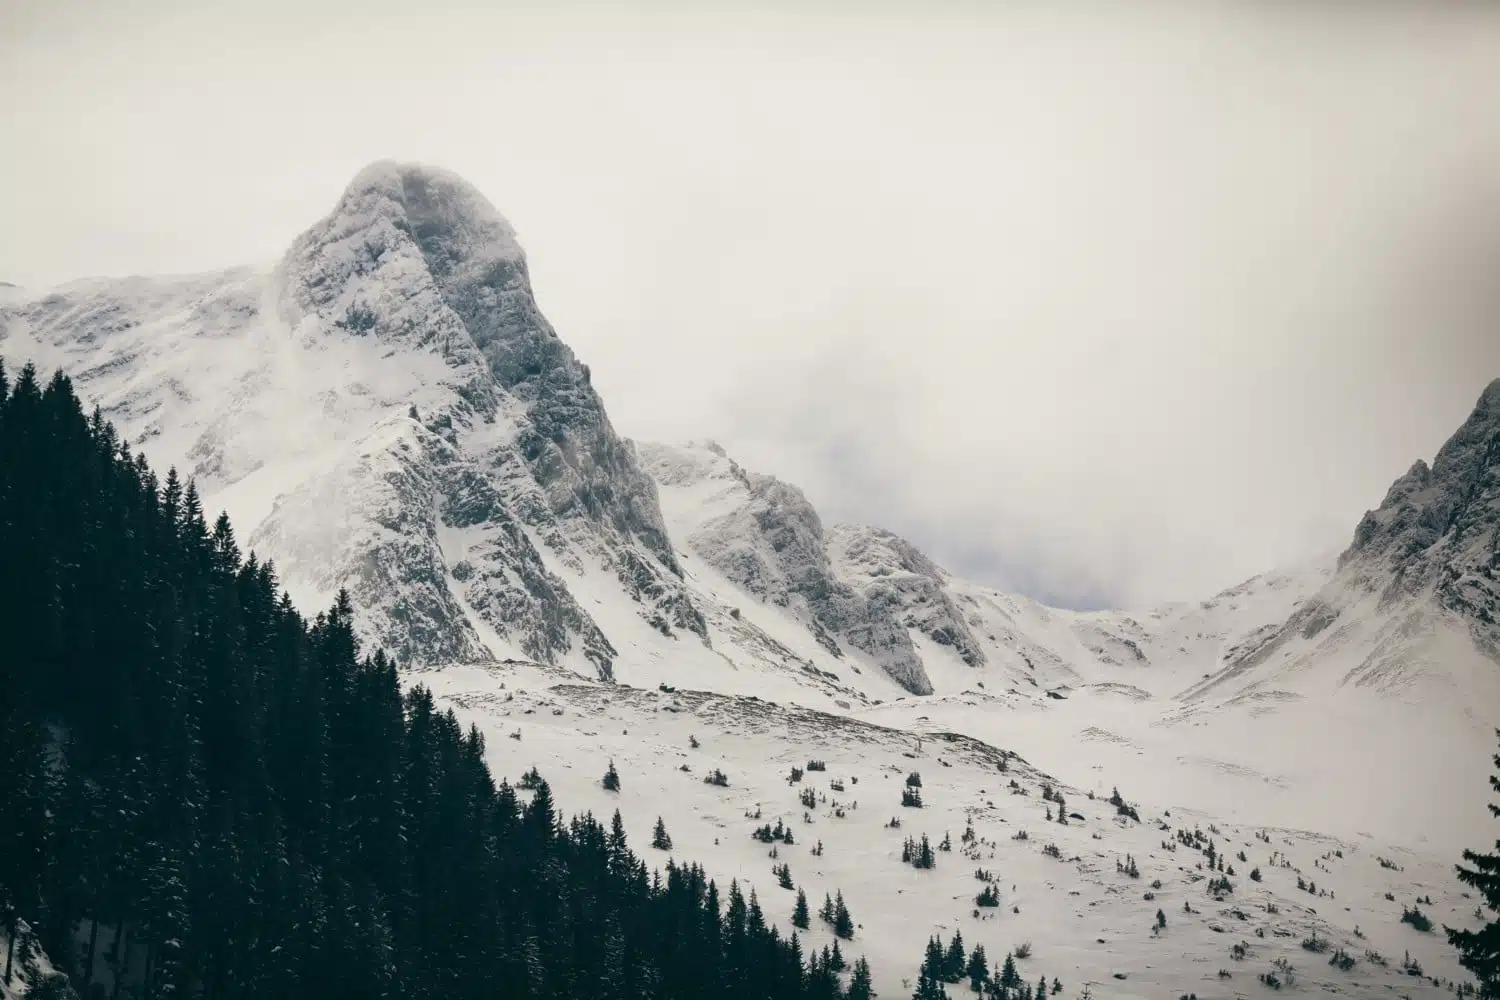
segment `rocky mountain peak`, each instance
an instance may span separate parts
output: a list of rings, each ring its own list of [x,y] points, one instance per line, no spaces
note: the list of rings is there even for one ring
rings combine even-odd
[[[362,221],[381,217],[404,229],[420,244],[435,270],[448,270],[471,262],[501,258],[520,259],[524,256],[512,226],[479,190],[451,171],[426,165],[385,160],[373,163],[361,170],[344,190],[332,214]]]
[[[1439,608],[1466,621],[1478,647],[1500,660],[1500,576],[1500,426],[1500,382],[1497,378],[1483,392],[1469,417],[1441,448],[1430,466],[1420,461],[1393,483],[1379,509],[1368,512],[1357,527],[1351,546],[1340,556],[1340,573],[1361,590],[1380,592],[1383,603],[1430,593]]]

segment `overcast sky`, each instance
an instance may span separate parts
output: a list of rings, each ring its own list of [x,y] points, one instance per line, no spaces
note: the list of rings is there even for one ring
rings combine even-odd
[[[548,5],[354,2],[217,4],[0,0],[0,279],[39,286],[87,274],[179,272],[274,259],[368,161],[386,156],[447,166],[476,183],[519,229],[544,312],[587,363],[621,433],[644,439],[716,438],[745,464],[801,484],[830,520],[864,520],[899,530],[963,573],[1069,606],[1136,605],[1204,597],[1251,574],[1345,544],[1358,518],[1417,457],[1429,458],[1500,369],[1500,4],[1132,3]]]

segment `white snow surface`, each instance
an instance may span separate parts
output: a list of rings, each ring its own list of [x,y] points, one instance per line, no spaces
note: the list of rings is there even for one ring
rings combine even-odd
[[[437,695],[487,732],[491,766],[513,780],[533,764],[553,783],[563,810],[621,811],[639,849],[660,813],[682,857],[751,883],[786,932],[792,896],[777,887],[754,826],[783,817],[798,841],[779,850],[813,903],[841,888],[862,928],[846,954],[867,953],[885,996],[908,992],[928,933],[961,931],[995,958],[1028,939],[1036,953],[1020,967],[1104,997],[1246,996],[1279,956],[1296,965],[1299,987],[1358,995],[1437,995],[1439,988],[1398,968],[1407,950],[1430,975],[1460,975],[1441,938],[1398,923],[1401,907],[1430,894],[1433,921],[1472,927],[1473,907],[1451,875],[1459,848],[1492,841],[1485,777],[1500,715],[1500,667],[1466,620],[1424,592],[1382,588],[1384,563],[1328,555],[1250,580],[1204,601],[1138,612],[1065,611],[954,576],[901,537],[873,526],[825,525],[797,487],[741,467],[717,444],[638,444],[616,437],[582,367],[535,308],[515,232],[481,195],[444,171],[382,162],[361,173],[334,209],[272,265],[190,276],[89,279],[49,290],[0,289],[0,357],[60,369],[163,473],[169,465],[194,478],[209,511],[228,510],[243,544],[268,559],[305,612],[326,605],[341,586],[355,596],[363,641],[389,645]],[[1249,856],[1224,902],[1207,895],[1198,851],[1164,849],[1179,828],[1211,827],[1221,851]],[[929,873],[899,863],[907,833],[955,841]],[[816,757],[830,768],[803,778],[824,797],[806,822],[786,772]],[[1314,929],[1359,960],[1348,974],[1299,945]],[[1041,782],[1057,784],[1083,821],[1046,825]],[[1002,906],[973,916],[979,866],[996,871]],[[922,772],[925,809],[901,809],[898,790],[909,770]],[[1140,806],[1141,824],[1118,819],[1104,802],[1114,785]],[[1300,893],[1281,856],[1336,898]],[[961,856],[958,841],[968,821],[982,840],[977,859]],[[597,784],[611,757],[625,782],[617,797]],[[1113,869],[1127,852],[1141,865],[1139,881]],[[702,783],[716,765],[732,779],[728,790]],[[1170,922],[1159,936],[1149,930],[1158,905]],[[999,748],[1021,756],[999,773]]]

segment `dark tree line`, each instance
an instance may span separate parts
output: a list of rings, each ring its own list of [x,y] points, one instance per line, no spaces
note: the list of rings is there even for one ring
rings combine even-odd
[[[35,940],[84,996],[240,998],[699,998],[841,997],[841,957],[803,956],[797,937],[783,938],[734,883],[724,897],[698,866],[673,864],[654,874],[628,847],[618,812],[609,829],[588,815],[563,823],[539,774],[524,791],[492,781],[478,729],[466,730],[420,686],[402,695],[393,661],[358,651],[347,595],[309,621],[279,591],[273,566],[241,554],[227,516],[208,524],[192,483],[157,476],[96,413],[88,420],[65,376],[42,385],[30,365],[11,384],[0,367],[0,925],[11,944],[8,975],[23,974]],[[869,968],[859,961],[849,994],[869,996]]]

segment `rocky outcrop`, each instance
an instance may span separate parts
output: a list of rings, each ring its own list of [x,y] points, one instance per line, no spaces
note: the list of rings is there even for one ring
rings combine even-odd
[[[1340,570],[1364,586],[1380,588],[1385,601],[1430,592],[1442,607],[1471,621],[1478,639],[1495,648],[1497,616],[1500,612],[1500,441],[1500,382],[1498,378],[1486,388],[1469,418],[1441,448],[1430,467],[1421,460],[1393,483],[1380,507],[1367,513],[1358,526],[1352,543],[1340,558]]]
[[[830,561],[829,542],[819,515],[800,489],[771,476],[745,471],[714,444],[683,450],[660,445],[642,445],[647,467],[666,484],[684,487],[716,479],[724,510],[709,517],[690,531],[685,541],[693,551],[753,597],[794,612],[829,653],[842,657],[841,643],[864,654],[905,689],[916,694],[931,694],[932,685],[903,620],[903,609],[880,593],[873,598],[841,577]]]
[[[839,525],[830,530],[828,544],[831,560],[839,567],[840,575],[851,583],[870,604],[886,609],[893,618],[937,643],[952,648],[971,668],[984,665],[987,657],[946,587],[949,575],[910,542],[886,530],[863,526]]]

